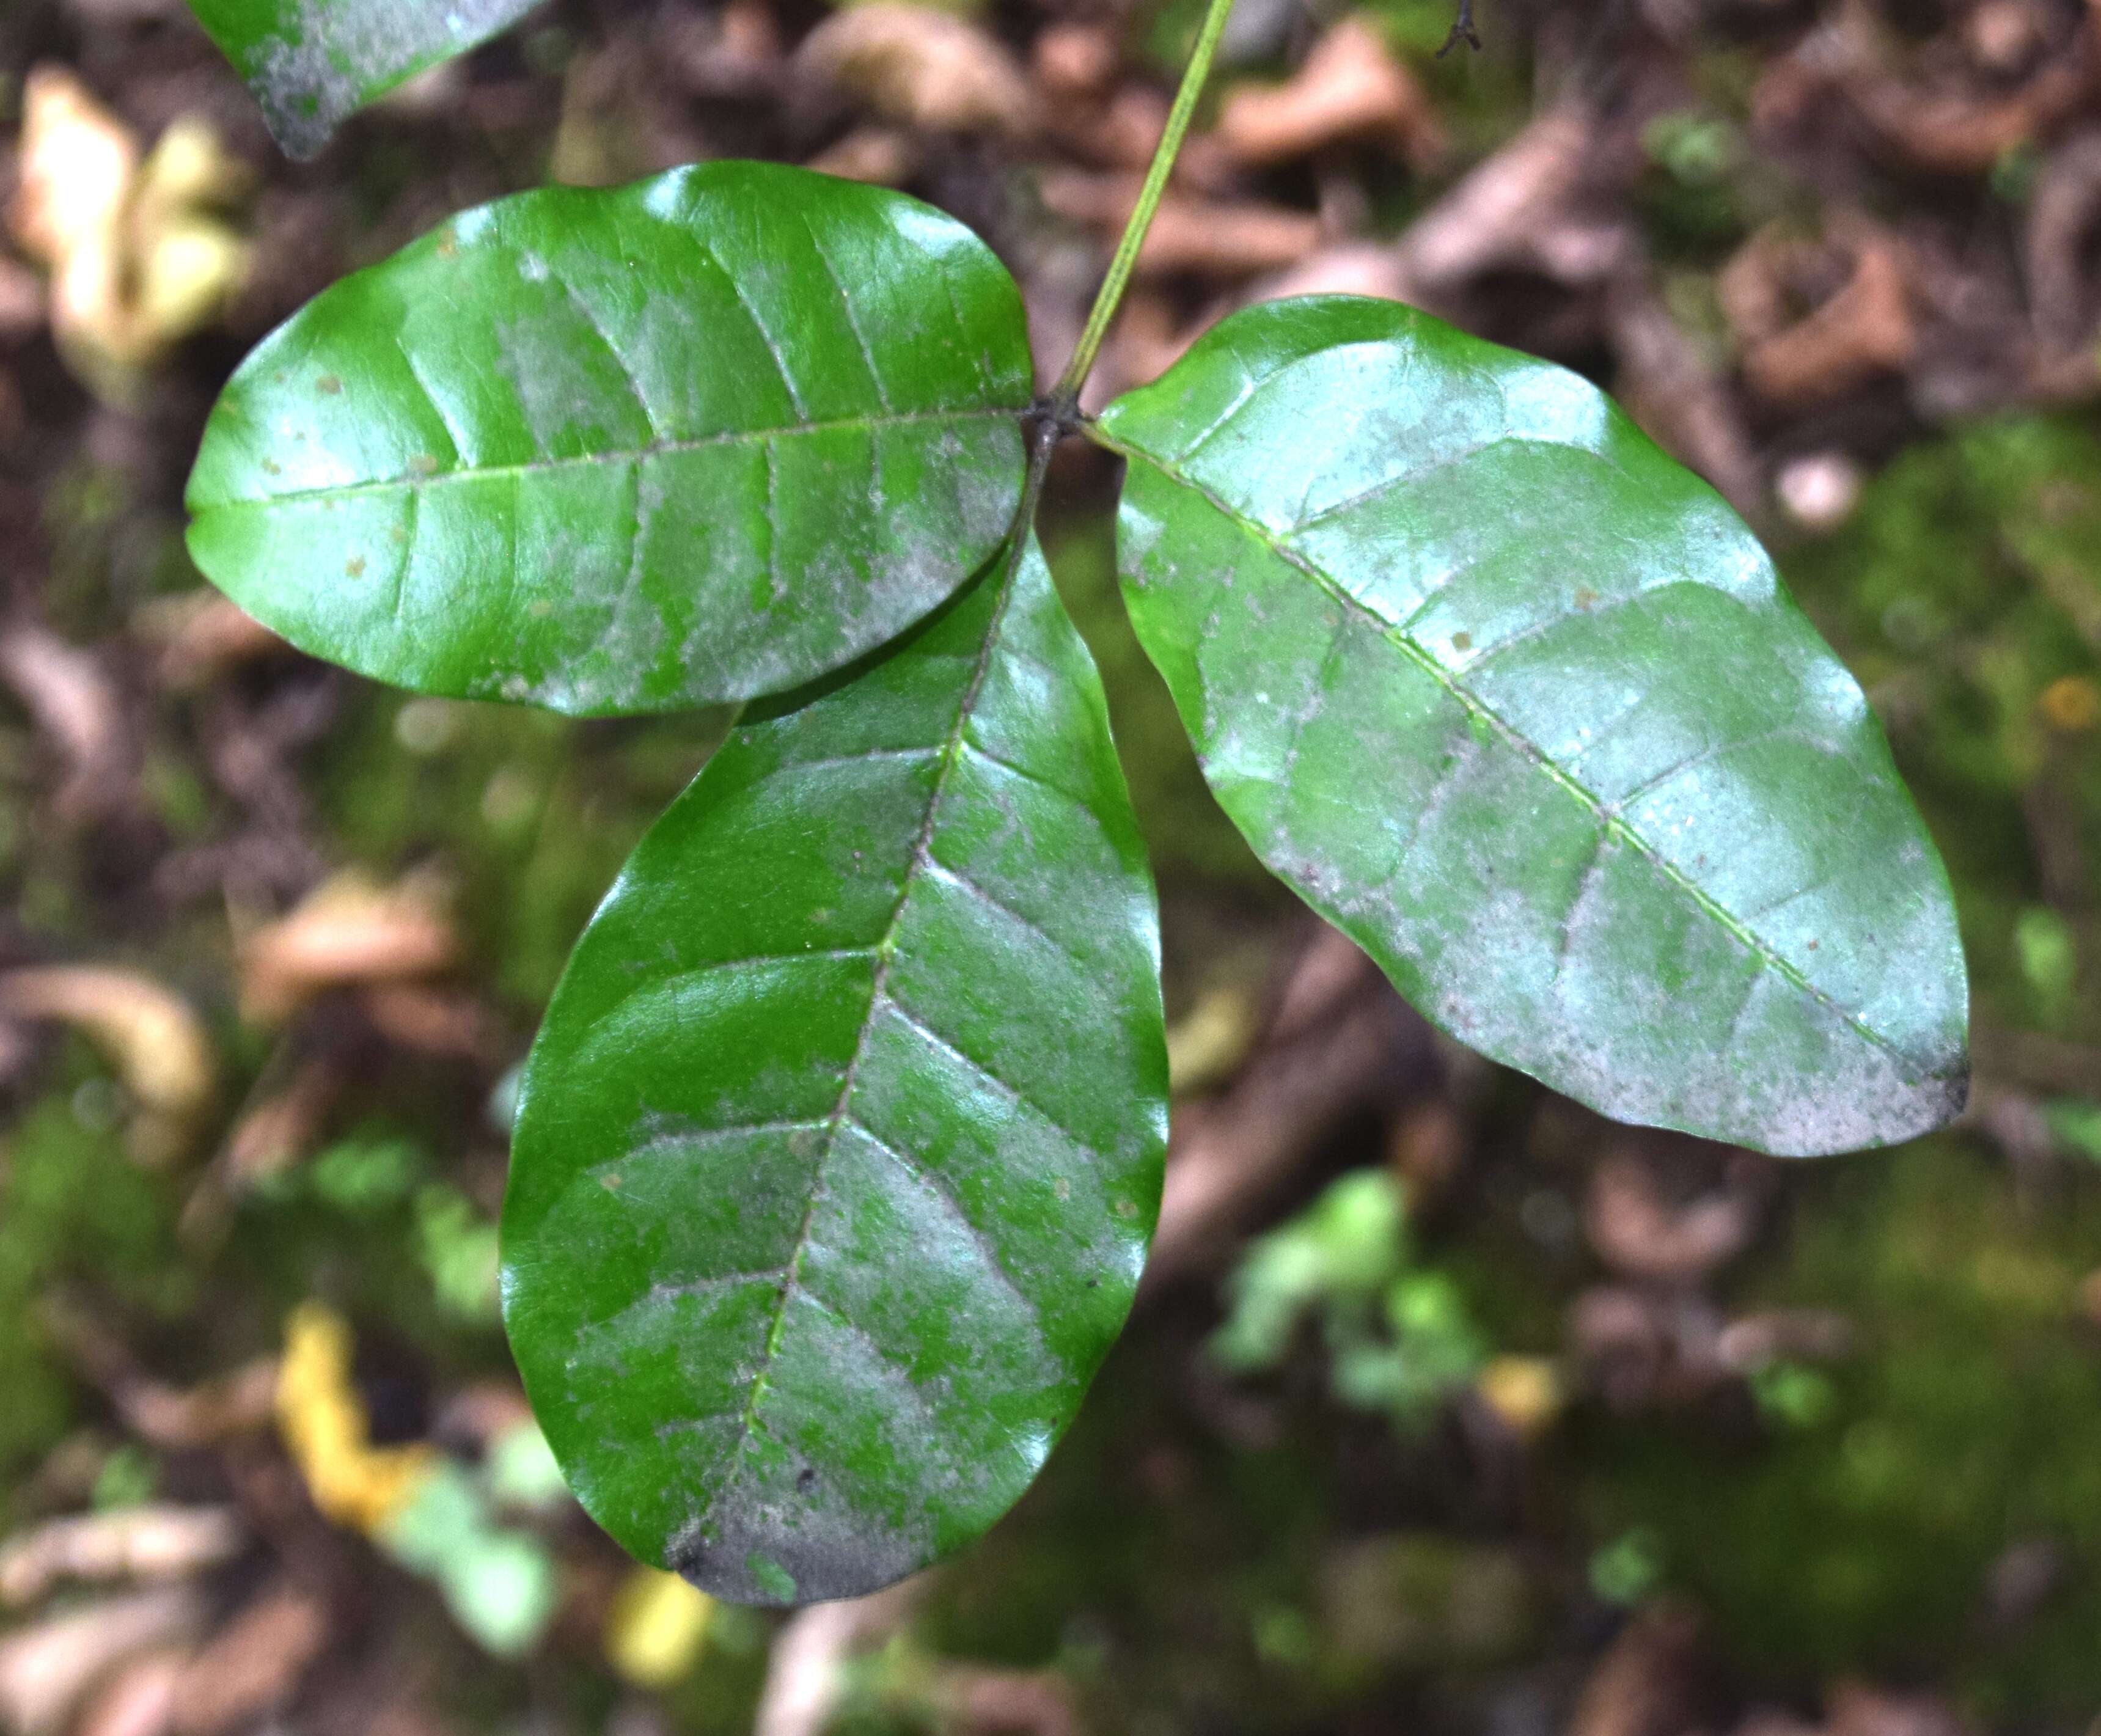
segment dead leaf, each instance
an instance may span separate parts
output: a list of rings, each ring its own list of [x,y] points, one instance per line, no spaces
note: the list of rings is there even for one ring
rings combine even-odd
[[[1833,450],[1806,454],[1784,463],[1776,475],[1773,492],[1793,522],[1815,534],[1829,534],[1840,528],[1852,516],[1865,480],[1858,462],[1844,451]]]
[[[1079,1736],[1083,1726],[1074,1702],[1075,1690],[1068,1678],[1057,1669],[1022,1670],[947,1663],[939,1665],[928,1687],[928,1698],[944,1729],[991,1736]]]
[[[1249,984],[1229,982],[1210,987],[1166,1032],[1171,1095],[1179,1098],[1203,1094],[1227,1082],[1245,1060],[1259,1031],[1260,1013]]]
[[[1036,81],[1053,95],[1063,98],[1097,95],[1107,89],[1117,73],[1121,56],[1113,32],[1096,22],[1053,22],[1037,33],[1032,47],[1032,67]]]
[[[1842,1682],[1832,1691],[1827,1714],[1827,1736],[1967,1736],[1966,1723],[1948,1704],[1928,1694],[1904,1694],[1857,1682]]]
[[[1140,276],[1189,273],[1235,278],[1275,270],[1302,259],[1318,245],[1322,234],[1319,219],[1311,214],[1254,201],[1211,201],[1170,192],[1161,201],[1138,259]],[[1108,236],[1119,232],[1135,204],[1140,177],[1061,170],[1046,171],[1039,183],[1042,201],[1052,213]]]
[[[2081,105],[2095,81],[2084,43],[2070,53],[2050,61],[2020,90],[2003,97],[1982,99],[1968,91],[1920,90],[1891,76],[1872,55],[1847,60],[1840,74],[1840,86],[1871,127],[1900,156],[1920,167],[1948,174],[1967,175],[1987,172],[2010,150],[2045,133]]]
[[[1898,241],[1861,218],[1834,218],[1822,243],[1792,237],[1770,228],[1754,236],[1723,268],[1716,284],[1725,313],[1745,347],[1742,366],[1745,382],[1758,395],[1775,404],[1798,408],[1839,398],[1878,373],[1904,369],[1917,350],[1917,333],[1911,304],[1909,264]],[[1808,299],[1816,301],[1812,311],[1797,318],[1793,309]],[[1835,277],[1838,285],[1819,298],[1816,290]]]
[[[20,968],[0,975],[0,1016],[20,1019],[54,1019],[75,1026],[108,1058],[144,1113],[134,1129],[133,1153],[143,1161],[163,1161],[185,1145],[215,1095],[215,1059],[203,1023],[185,1000],[140,973],[112,967],[55,965]]]
[[[1324,247],[1293,266],[1281,275],[1255,287],[1249,300],[1263,301],[1311,295],[1352,294],[1400,300],[1403,278],[1393,248],[1366,241],[1346,241]]]
[[[1716,1192],[1678,1206],[1664,1199],[1647,1164],[1631,1157],[1615,1157],[1601,1163],[1593,1175],[1586,1213],[1586,1225],[1592,1244],[1605,1263],[1626,1275],[1660,1282],[1689,1283],[1743,1250],[1756,1224],[1754,1202],[1739,1192]]]
[[[287,1588],[265,1592],[250,1604],[186,1667],[175,1688],[172,1729],[180,1736],[215,1736],[252,1721],[289,1701],[300,1680],[326,1643],[330,1631],[325,1607],[311,1595]]]
[[[2101,1269],[2096,1269],[2081,1279],[2077,1292],[2078,1306],[2087,1321],[2097,1327],[2101,1327]]]
[[[1174,1110],[1158,1227],[1143,1284],[1148,1294],[1206,1264],[1232,1246],[1232,1233],[1284,1186],[1311,1150],[1354,1115],[1384,1107],[1426,1084],[1435,1066],[1430,1029],[1397,999],[1375,966],[1352,942],[1324,923],[1289,965],[1261,1040],[1229,1089],[1214,1098],[1188,1100]]]
[[[288,643],[227,598],[207,587],[176,596],[154,599],[133,612],[134,630],[159,648],[158,674],[161,685],[175,694],[197,692],[253,662],[290,652]]]
[[[1981,0],[1962,19],[1961,33],[1971,59],[1986,72],[2003,76],[2023,71],[2046,46],[2046,22],[2026,0]]]
[[[1493,1358],[1482,1369],[1475,1383],[1475,1393],[1492,1413],[1520,1440],[1531,1440],[1543,1433],[1563,1409],[1567,1397],[1559,1369],[1553,1358],[1506,1354]]]
[[[97,1682],[127,1659],[140,1653],[188,1642],[202,1625],[206,1606],[200,1593],[190,1586],[175,1584],[95,1601],[0,1639],[0,1722],[19,1736],[42,1736],[55,1730]]]
[[[1333,26],[1321,37],[1295,75],[1281,85],[1239,84],[1226,95],[1212,136],[1231,157],[1245,165],[1263,166],[1295,159],[1344,143],[1367,143],[1386,146],[1420,170],[1431,168],[1443,156],[1447,141],[1425,91],[1406,66],[1390,52],[1375,22],[1355,14]]]
[[[1749,1371],[1766,1367],[1777,1360],[1829,1361],[1844,1356],[1851,1348],[1855,1336],[1851,1320],[1832,1310],[1810,1309],[1776,1309],[1751,1314],[1731,1323],[1718,1333],[1714,1346],[1718,1360],[1731,1370]]]
[[[2062,734],[2084,734],[2101,722],[2101,689],[2088,677],[2067,674],[2056,679],[2046,687],[2037,699],[2038,708],[2051,728]]]
[[[0,1603],[21,1607],[40,1599],[55,1584],[64,1579],[179,1579],[231,1558],[245,1546],[245,1531],[232,1509],[149,1504],[111,1512],[54,1519],[0,1546]]]
[[[185,1651],[172,1649],[148,1653],[126,1663],[91,1700],[75,1726],[73,1736],[166,1736],[172,1728],[175,1689],[188,1658]]]
[[[127,1422],[140,1437],[162,1447],[175,1449],[210,1445],[263,1428],[272,1417],[276,1385],[276,1358],[264,1356],[253,1360],[228,1376],[184,1389],[153,1380],[138,1380],[126,1386],[117,1395]]]
[[[290,1167],[312,1148],[345,1083],[343,1069],[330,1054],[308,1057],[299,1065],[288,1084],[245,1110],[228,1136],[222,1160],[227,1188],[236,1194]]]
[[[1624,1628],[1595,1668],[1579,1694],[1568,1724],[1568,1736],[1673,1736],[1698,1727],[1700,1708],[1696,1698],[1697,1623],[1687,1612],[1670,1606],[1653,1606],[1639,1612]]]
[[[122,808],[131,793],[135,752],[124,724],[122,699],[100,658],[35,625],[24,625],[0,635],[0,676],[65,760],[65,773],[55,801],[60,816],[74,824],[104,817]]]
[[[1037,130],[1034,92],[1014,56],[987,31],[949,11],[883,0],[839,10],[813,29],[796,52],[799,70],[856,97],[887,121],[937,132],[989,133],[1020,139]]]
[[[919,166],[922,154],[912,134],[891,126],[866,126],[853,130],[809,161],[806,166],[813,170],[873,184],[898,187],[910,179]]]
[[[1732,395],[1714,368],[1674,317],[1648,269],[1632,262],[1608,284],[1606,320],[1621,360],[1618,395],[1636,420],[1659,444],[1716,487],[1743,515],[1755,523],[1765,499],[1763,469]]]
[[[33,269],[11,258],[0,255],[0,342],[20,342],[42,329],[46,318],[46,300],[43,281]]]
[[[427,1442],[376,1447],[370,1442],[368,1414],[351,1378],[352,1341],[350,1328],[340,1314],[311,1301],[296,1309],[287,1326],[285,1349],[279,1366],[276,1405],[280,1432],[318,1511],[334,1522],[369,1533],[404,1506],[428,1474],[436,1454]]]
[[[1601,128],[1598,117],[1581,103],[1569,101],[1546,110],[1509,143],[1466,174],[1404,232],[1392,250],[1398,272],[1397,297],[1432,309],[1450,309],[1463,286],[1485,272],[1515,267],[1535,270],[1559,283],[1577,286],[1601,282],[1623,267],[1633,239],[1624,220],[1590,209],[1582,200],[1586,171],[1599,152]]]
[[[256,931],[243,949],[242,1011],[249,1018],[281,1019],[312,996],[331,987],[418,978],[445,970],[457,961],[460,946],[432,876],[412,874],[384,888],[356,872],[344,872],[322,884],[288,916]]]
[[[1151,286],[1139,285],[1127,294],[1100,360],[1083,393],[1083,404],[1093,410],[1131,387],[1152,382],[1180,357],[1199,332],[1192,329],[1182,317],[1174,299]]]
[[[247,275],[249,246],[212,209],[245,190],[246,170],[226,152],[210,125],[197,117],[177,120],[143,161],[136,138],[69,70],[49,62],[31,69],[24,87],[19,187],[7,217],[21,245],[51,271],[50,319],[55,339],[76,375],[104,399],[122,404],[136,397],[141,373],[179,340],[216,320]]]
[[[764,1682],[752,1722],[753,1736],[823,1736],[847,1685],[849,1663],[856,1654],[875,1648],[907,1623],[939,1575],[939,1568],[918,1574],[865,1597],[812,1605],[794,1612],[779,1628],[770,1651]]]
[[[364,991],[360,1001],[378,1033],[396,1045],[426,1054],[489,1065],[503,1059],[510,1045],[501,1020],[471,995],[411,984],[381,984]]]
[[[259,1358],[223,1376],[188,1388],[176,1388],[145,1374],[124,1341],[82,1310],[55,1296],[46,1296],[40,1310],[44,1325],[80,1373],[106,1394],[126,1426],[140,1438],[167,1451],[213,1446],[267,1425],[273,1413],[276,1367],[274,1358]]]
[[[1456,1107],[1444,1097],[1433,1097],[1406,1108],[1396,1119],[1387,1142],[1388,1163],[1406,1186],[1411,1215],[1418,1213],[1437,1199],[1460,1171],[1467,1148],[1467,1127]]]

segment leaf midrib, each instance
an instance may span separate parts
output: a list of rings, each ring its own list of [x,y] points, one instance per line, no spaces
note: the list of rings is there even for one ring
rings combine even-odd
[[[195,515],[240,508],[292,506],[317,500],[343,498],[389,491],[421,492],[436,486],[516,476],[537,475],[598,466],[637,464],[651,458],[714,448],[847,431],[876,431],[891,427],[931,422],[1019,418],[1027,407],[1019,404],[881,414],[791,423],[775,427],[724,431],[715,435],[652,441],[602,452],[529,460],[500,465],[462,466],[430,472],[297,489],[255,497],[234,497],[192,506]]]
[[[738,1436],[729,1453],[732,1459],[743,1451],[759,1422],[758,1409],[769,1387],[771,1372],[785,1333],[789,1304],[796,1291],[828,1171],[842,1129],[856,1123],[850,1107],[879,1008],[885,998],[897,934],[914,888],[931,858],[932,837],[950,775],[961,755],[965,730],[983,686],[1015,588],[1022,539],[1016,535],[996,577],[1002,588],[947,736],[938,750],[940,761],[894,904],[882,934],[871,948],[877,962],[870,979],[869,1001],[833,1111],[825,1120],[827,1138],[812,1176],[808,1199],[773,1310],[760,1363],[740,1417]]]
[[[1383,636],[1473,717],[1480,718],[1569,794],[1598,823],[1600,839],[1617,836],[1648,860],[1666,881],[1790,986],[1829,1011],[1865,1042],[1895,1061],[1906,1079],[1917,1084],[1932,1076],[1895,1044],[1807,978],[1801,969],[1687,874],[1527,735],[1452,675],[1402,627],[1356,598],[1325,571],[1209,488],[1152,454],[1095,425],[1093,433],[1102,444],[1131,462],[1144,462],[1170,483],[1198,496],[1287,565],[1305,574],[1328,596],[1347,610],[1374,623]]]

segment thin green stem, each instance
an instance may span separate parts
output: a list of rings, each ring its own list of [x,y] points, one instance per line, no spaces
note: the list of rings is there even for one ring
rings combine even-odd
[[[1128,221],[1068,365],[1051,395],[1054,414],[1062,420],[1074,413],[1081,391],[1120,304],[1147,233],[1183,141],[1233,1],[1208,0],[1207,10],[1135,208]]]

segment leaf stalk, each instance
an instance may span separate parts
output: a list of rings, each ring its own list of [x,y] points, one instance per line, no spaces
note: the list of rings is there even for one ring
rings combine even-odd
[[[1127,287],[1142,246],[1185,138],[1233,1],[1210,0],[1146,177],[1067,369],[1050,396],[1052,418],[1063,423],[1076,417],[1078,397]]]

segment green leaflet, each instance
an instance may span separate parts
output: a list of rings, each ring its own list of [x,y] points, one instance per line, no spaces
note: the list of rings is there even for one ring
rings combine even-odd
[[[416,73],[483,42],[524,15],[537,0],[190,0],[191,9],[214,41],[248,82],[280,147],[294,158],[309,158],[319,153],[343,120]]]
[[[546,188],[483,206],[321,294],[249,356],[213,412],[188,492],[192,555],[222,590],[302,648],[384,681],[435,694],[527,700],[573,713],[631,712],[735,700],[796,686],[876,647],[923,615],[984,563],[1006,533],[1023,481],[1019,413],[1032,398],[1032,370],[1018,290],[989,249],[953,220],[895,192],[776,166],[718,161],[607,191]]]
[[[741,727],[644,841],[578,946],[534,1048],[525,1078],[503,1224],[505,1319],[534,1410],[585,1507],[625,1546],[727,1597],[776,1604],[856,1594],[887,1583],[980,1535],[1020,1495],[1062,1430],[1127,1313],[1157,1206],[1166,1115],[1155,900],[1093,668],[1032,541],[1011,579],[1002,563],[935,619],[851,678]]]
[[[1966,983],[1946,877],[1857,686],[1784,593],[1757,541],[1713,492],[1658,452],[1601,394],[1567,371],[1478,342],[1398,304],[1335,297],[1256,306],[1219,325],[1160,381],[1109,406],[1098,435],[1130,461],[1119,525],[1120,561],[1136,630],[1174,693],[1216,794],[1266,864],[1368,950],[1424,1013],[1471,1045],[1610,1115],[1795,1155],[1894,1142],[1948,1120],[1966,1092]]]

